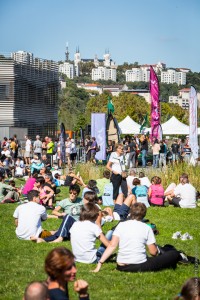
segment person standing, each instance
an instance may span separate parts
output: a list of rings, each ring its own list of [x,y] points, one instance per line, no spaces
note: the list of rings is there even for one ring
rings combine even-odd
[[[15,162],[16,161],[18,156],[18,152],[20,147],[20,143],[18,139],[17,140],[17,136],[15,133],[13,136],[14,141],[16,145],[14,157]]]
[[[122,191],[125,197],[127,197],[128,191],[128,189],[126,180],[125,176],[123,179],[122,175],[124,174],[125,168],[125,161],[123,153],[123,146],[122,144],[118,144],[117,146],[116,144],[116,151],[111,153],[111,155],[108,162],[106,166],[109,171],[112,172],[111,179],[111,181],[113,185],[113,200],[115,201],[117,198],[119,194],[119,189],[121,186],[122,190]]]
[[[54,145],[54,141],[53,143],[52,138],[49,137],[47,147],[47,159],[48,157],[51,161],[51,166],[53,166],[53,157]]]
[[[132,138],[130,143],[128,145],[129,158],[128,159],[128,168],[135,168],[135,164],[136,152],[136,142],[134,138]]]
[[[75,141],[74,139],[71,139],[71,143],[70,156],[71,164],[73,168],[75,165],[76,158],[77,154],[77,150],[76,146]]]
[[[70,155],[71,149],[71,145],[72,143],[70,137],[67,137],[67,139],[65,143],[66,151],[66,158],[69,169],[71,166]]]
[[[155,140],[152,147],[153,153],[153,168],[158,168],[159,157],[160,145],[158,139],[155,139]]]
[[[173,156],[172,160],[173,158],[173,163],[178,162],[179,156],[179,148],[180,148],[179,144],[178,144],[176,139],[175,139],[171,146],[172,154]]]
[[[141,150],[142,156],[142,167],[145,168],[146,168],[147,158],[146,160],[148,149],[148,141],[146,136],[144,135],[142,135],[140,139]]]
[[[93,137],[92,138],[91,151],[90,149],[91,153],[91,159],[93,163],[96,163],[95,157],[97,148],[97,144],[96,139],[97,138]]]
[[[166,165],[166,162],[167,148],[165,141],[164,140],[160,142],[160,157],[159,164],[162,169],[162,165],[165,169]]]
[[[26,143],[25,144],[25,151],[24,156],[26,165],[30,165],[30,155],[32,147],[31,141],[28,136],[25,136]]]
[[[38,134],[36,137],[36,142],[35,140],[33,145],[34,151],[34,155],[35,153],[38,157],[38,159],[41,159],[42,149],[42,142],[40,141],[40,137]]]

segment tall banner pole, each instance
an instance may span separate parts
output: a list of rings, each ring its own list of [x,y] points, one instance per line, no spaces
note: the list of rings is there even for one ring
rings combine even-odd
[[[189,100],[189,142],[191,149],[191,156],[190,163],[194,165],[196,164],[196,161],[198,157],[198,136],[197,117],[197,93],[194,87],[192,85],[190,89]]]
[[[64,174],[65,163],[66,161],[65,140],[66,140],[65,127],[63,123],[61,123],[60,128],[60,158],[62,163],[63,173]]]
[[[152,142],[155,139],[162,139],[162,132],[160,116],[160,105],[159,94],[160,94],[158,77],[157,76],[152,66],[150,66],[150,87],[149,85],[151,100],[151,133],[150,138]]]

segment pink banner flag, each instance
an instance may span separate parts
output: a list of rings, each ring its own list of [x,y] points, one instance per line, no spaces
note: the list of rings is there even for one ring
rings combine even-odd
[[[160,110],[159,91],[159,82],[156,74],[152,66],[150,66],[150,85],[149,90],[150,88],[151,104],[151,141],[155,140],[156,139],[162,139],[162,131],[160,123]]]

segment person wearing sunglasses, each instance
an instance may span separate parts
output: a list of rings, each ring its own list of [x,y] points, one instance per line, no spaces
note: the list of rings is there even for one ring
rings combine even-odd
[[[78,196],[80,192],[80,188],[76,183],[75,185],[71,185],[69,188],[69,197],[65,199],[64,199],[57,203],[55,208],[52,212],[52,214],[58,217],[63,217],[67,215],[73,216],[72,217],[76,220],[78,220],[80,215],[81,207],[83,206],[83,202],[81,198],[78,198]]]
[[[65,300],[69,300],[68,282],[74,282],[74,289],[79,295],[79,300],[89,300],[88,287],[88,283],[81,279],[75,281],[77,269],[76,269],[73,252],[64,247],[58,247],[50,251],[45,260],[45,271],[48,276],[48,286],[49,296],[50,300],[58,300],[62,299]]]

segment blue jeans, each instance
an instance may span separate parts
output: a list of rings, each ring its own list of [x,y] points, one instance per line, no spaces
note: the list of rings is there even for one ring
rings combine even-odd
[[[98,262],[106,249],[106,246],[102,243],[98,249],[97,250],[97,260]],[[114,230],[110,230],[106,233],[105,237],[110,241],[112,239],[113,231]]]
[[[142,155],[142,167],[146,167],[146,162],[147,150],[144,149],[141,151]]]
[[[153,168],[157,168],[158,167],[159,155],[160,154],[155,154],[157,155],[153,155]]]

